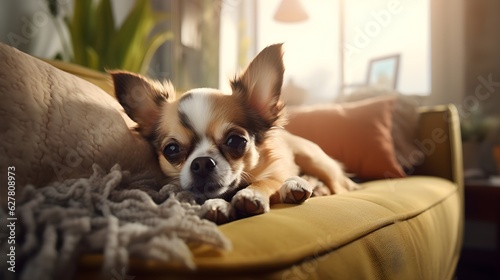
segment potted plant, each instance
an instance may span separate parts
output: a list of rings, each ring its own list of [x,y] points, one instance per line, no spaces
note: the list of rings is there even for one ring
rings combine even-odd
[[[88,80],[100,86],[109,93],[113,92],[109,80],[109,76],[105,73],[105,69],[121,69],[143,74],[147,72],[149,65],[154,54],[159,47],[168,40],[173,39],[173,33],[160,25],[168,20],[168,14],[156,12],[151,8],[151,1],[145,1],[137,0],[120,26],[115,26],[115,22],[111,0],[90,1],[86,0],[75,0],[71,17],[62,14],[57,0],[46,0],[62,43],[62,52],[57,57],[65,62],[49,60],[54,66]]]

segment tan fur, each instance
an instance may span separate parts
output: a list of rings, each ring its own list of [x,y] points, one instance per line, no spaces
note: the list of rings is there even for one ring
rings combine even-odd
[[[288,144],[289,151],[294,155],[294,159],[297,164],[305,174],[313,175],[325,183],[329,188],[333,194],[337,194],[358,189],[358,185],[356,184],[346,176],[342,168],[342,165],[332,159],[325,153],[321,149],[317,144],[300,137],[291,134],[285,131],[281,135],[282,139]]]

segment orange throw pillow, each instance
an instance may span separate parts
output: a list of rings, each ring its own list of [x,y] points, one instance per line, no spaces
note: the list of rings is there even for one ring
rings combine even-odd
[[[397,161],[391,132],[392,126],[392,113],[395,101],[395,97],[383,97],[342,104],[317,105],[298,107],[289,109],[289,122],[285,129],[292,133],[312,141],[319,145],[328,155],[344,164],[345,170],[363,179],[401,178],[405,176],[403,169]]]

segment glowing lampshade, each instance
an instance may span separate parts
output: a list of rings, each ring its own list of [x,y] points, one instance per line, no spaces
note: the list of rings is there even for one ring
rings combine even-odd
[[[275,21],[290,23],[304,21],[308,19],[308,14],[307,14],[299,0],[282,0],[274,16]]]

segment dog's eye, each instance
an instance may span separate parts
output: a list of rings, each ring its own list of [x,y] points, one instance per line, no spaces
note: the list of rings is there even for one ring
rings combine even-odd
[[[245,151],[247,142],[246,138],[243,137],[238,135],[232,135],[228,137],[226,141],[226,145],[232,149],[234,149],[235,152],[242,155]]]
[[[180,153],[181,150],[178,144],[172,143],[173,144],[168,144],[165,148],[163,152],[165,156],[171,156]]]
[[[178,144],[176,143],[171,143],[166,146],[163,151],[163,154],[168,161],[172,163],[176,163],[180,161],[182,157],[182,150]]]

